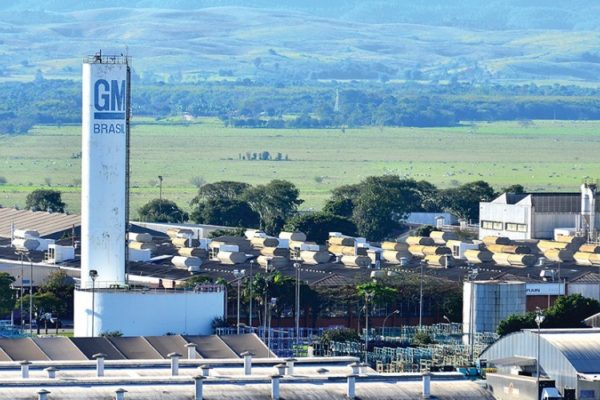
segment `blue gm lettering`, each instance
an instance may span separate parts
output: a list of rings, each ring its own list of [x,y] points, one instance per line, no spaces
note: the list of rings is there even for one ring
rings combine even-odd
[[[94,119],[101,119],[110,120],[125,119],[125,109],[126,105],[125,99],[126,91],[125,80],[111,80],[110,82],[104,79],[98,79],[94,85],[94,106],[95,110],[94,115]]]
[[[126,91],[125,80],[113,80],[109,81],[104,79],[98,79],[94,85],[94,120],[124,120],[126,116],[125,110],[126,106]],[[93,123],[93,134],[125,134],[125,123],[114,123],[108,121],[104,123]]]

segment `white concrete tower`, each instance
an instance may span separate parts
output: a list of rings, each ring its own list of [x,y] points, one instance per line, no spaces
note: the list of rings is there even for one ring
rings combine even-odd
[[[89,270],[96,270],[98,274],[95,281],[95,288],[121,287],[125,285],[127,197],[128,148],[130,97],[129,87],[130,71],[128,58],[120,56],[103,56],[100,54],[86,58],[83,63],[82,90],[82,198],[81,207],[82,213],[81,236],[81,289],[92,288]]]

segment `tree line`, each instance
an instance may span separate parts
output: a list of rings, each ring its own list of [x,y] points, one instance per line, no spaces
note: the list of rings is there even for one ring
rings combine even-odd
[[[210,82],[175,84],[164,83],[152,84],[134,82],[132,96],[133,114],[161,118],[187,113],[200,117],[219,117],[226,126],[249,128],[335,128],[377,126],[410,126],[414,127],[453,126],[462,121],[528,120],[537,119],[588,120],[600,119],[600,89],[558,85],[537,86],[533,84],[503,86],[487,83],[422,84],[417,82],[393,83],[366,81],[346,83],[309,81],[279,82],[244,79],[230,82]],[[25,133],[36,124],[72,124],[81,122],[81,100],[80,83],[68,80],[49,80],[40,78],[30,82],[9,82],[0,84],[0,133],[7,134]]]

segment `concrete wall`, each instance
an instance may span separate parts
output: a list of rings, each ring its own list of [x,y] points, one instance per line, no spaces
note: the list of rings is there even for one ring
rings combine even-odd
[[[540,239],[554,239],[554,228],[566,228],[575,227],[576,225],[579,214],[575,213],[536,213],[534,210],[533,234],[533,238]]]
[[[120,331],[126,336],[160,336],[168,333],[202,335],[213,334],[211,324],[214,318],[224,317],[224,291],[206,292],[182,291],[150,291],[106,290],[100,291],[96,290],[94,297],[94,335],[98,337],[102,332],[113,331]],[[74,331],[75,336],[92,336],[92,290],[75,290]]]
[[[51,274],[59,270],[64,270],[70,277],[79,278],[79,269],[59,267],[58,265],[53,265],[41,263],[33,263],[33,286],[36,287],[40,286],[45,283]],[[21,262],[19,261],[4,260],[0,262],[0,272],[4,272],[8,273],[15,278],[14,286],[19,287],[21,286],[22,282],[21,278],[24,278],[26,288],[29,284],[31,269],[31,264],[26,260],[23,261],[23,276],[21,273]]]

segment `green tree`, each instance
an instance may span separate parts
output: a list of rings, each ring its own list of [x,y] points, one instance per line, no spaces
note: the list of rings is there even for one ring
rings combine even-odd
[[[68,276],[66,272],[61,269],[50,274],[45,284],[41,286],[39,292],[40,294],[49,293],[55,296],[64,306],[57,309],[62,311],[59,317],[65,317],[72,312],[73,308],[74,291],[75,283],[72,277]]]
[[[393,303],[395,299],[398,292],[395,288],[388,286],[384,285],[379,282],[370,281],[370,282],[363,283],[356,286],[357,293],[359,297],[364,299],[368,293],[372,298],[372,302],[377,305],[384,305],[389,303]]]
[[[356,330],[348,328],[338,328],[326,330],[323,334],[321,338],[321,344],[328,345],[332,342],[345,342],[352,341],[357,342],[362,341]]]
[[[467,183],[456,188],[447,189],[441,193],[443,208],[461,218],[469,220],[478,220],[479,216],[479,203],[482,201],[490,201],[494,199],[496,195],[495,191],[487,182],[481,181],[474,181],[476,182]]]
[[[138,215],[141,220],[147,222],[153,222],[180,223],[188,220],[188,214],[178,207],[175,202],[165,199],[154,199],[142,206],[138,211]]]
[[[11,285],[14,283],[15,279],[9,274],[5,272],[0,272],[0,316],[7,315],[10,311],[14,309],[15,305],[15,299],[12,287]]]
[[[326,202],[323,208],[323,211],[336,215],[351,218],[353,213],[355,203],[360,194],[361,188],[361,184],[355,184],[351,185],[342,185],[332,190],[331,197]]]
[[[421,200],[415,180],[401,179],[399,176],[387,176],[366,178],[361,184],[360,193],[355,203],[352,220],[356,224],[359,234],[372,240],[379,240],[383,239],[400,226],[400,222],[405,219],[409,212],[421,209]]]
[[[259,226],[259,217],[257,213],[253,211],[247,202],[236,199],[225,198],[209,199],[206,201],[199,203],[191,214],[190,219],[196,223],[237,227],[255,228]]]
[[[555,303],[544,312],[546,318],[541,326],[547,328],[580,328],[585,327],[583,320],[590,316],[600,312],[600,303],[594,299],[586,298],[579,294],[575,294],[567,296],[563,296],[557,299]],[[531,312],[523,315],[512,315],[500,322],[496,332],[501,336],[524,329],[532,329],[536,327],[535,318],[536,314]]]
[[[251,188],[251,185],[242,182],[230,181],[220,181],[212,183],[206,184],[199,187],[198,194],[191,202],[192,205],[198,204],[208,200],[220,200],[224,199],[235,200],[240,198],[247,190]]]
[[[33,211],[49,211],[63,213],[65,209],[65,204],[62,200],[61,196],[61,192],[53,190],[39,189],[28,194],[26,198],[26,208],[27,208]]]
[[[431,225],[423,225],[418,227],[415,231],[415,236],[422,236],[426,237],[430,235],[432,231],[436,231],[439,230],[435,227]]]
[[[546,318],[543,325],[548,328],[574,328],[585,327],[583,320],[588,317],[600,312],[600,304],[597,300],[582,296],[581,294],[574,294],[572,295],[559,297],[553,305],[546,312]]]
[[[51,313],[59,316],[64,315],[67,309],[67,304],[52,292],[42,292],[40,291],[33,294],[32,305],[33,303],[33,313],[39,316],[44,313]],[[22,303],[25,310],[29,310],[30,298],[31,296],[28,294],[18,299],[14,307],[18,309]]]
[[[302,204],[303,200],[299,199],[299,191],[296,186],[289,182],[284,180],[273,180],[265,185],[259,185],[246,191],[243,198],[260,217],[260,228],[267,232],[275,235],[280,232],[286,220],[296,213],[298,205]]]
[[[514,184],[509,186],[508,186],[501,189],[500,192],[503,193],[523,194],[526,193],[524,186],[519,184]]]
[[[356,227],[354,223],[347,218],[325,212],[318,212],[312,214],[298,215],[291,218],[285,225],[285,230],[290,231],[298,231],[303,232],[307,235],[307,239],[321,244],[325,243],[329,236],[330,231],[341,232],[347,235],[356,236]]]

